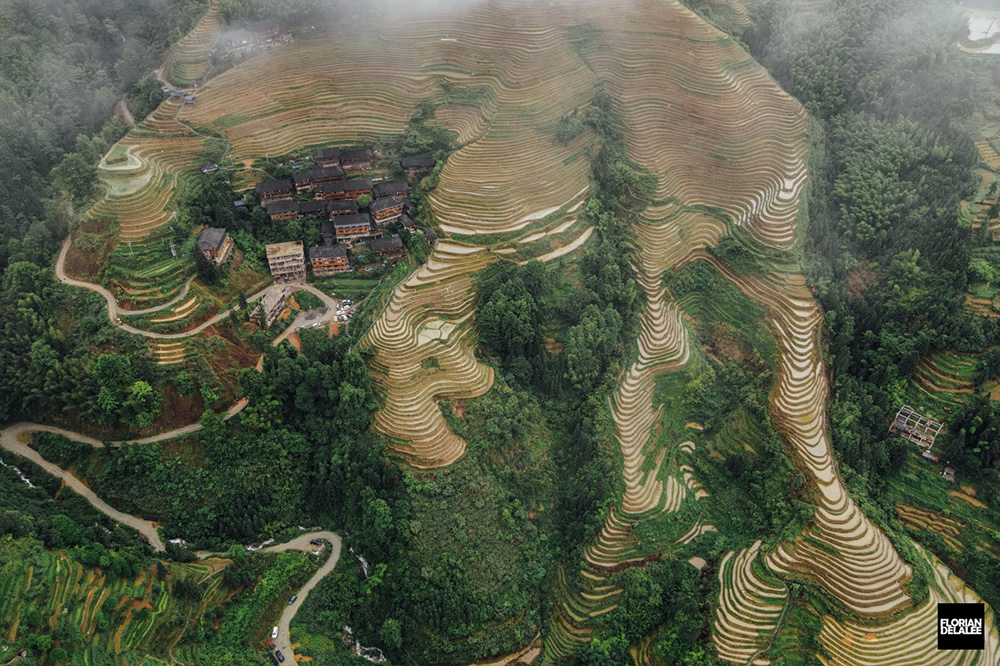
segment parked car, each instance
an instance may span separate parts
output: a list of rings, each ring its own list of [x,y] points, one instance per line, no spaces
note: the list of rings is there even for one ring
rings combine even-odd
[[[319,540],[312,540],[311,539],[310,544],[317,546],[323,545],[323,542]]]
[[[289,605],[293,604],[297,599],[297,595],[293,595],[289,601]]]
[[[279,629],[276,625],[272,631],[271,637],[275,639],[277,638]]]
[[[283,655],[280,650],[276,650],[274,654],[277,658],[278,662],[284,662],[285,659]]]

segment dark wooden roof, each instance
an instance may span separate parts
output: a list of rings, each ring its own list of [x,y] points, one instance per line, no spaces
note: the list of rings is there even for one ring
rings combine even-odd
[[[404,181],[393,181],[391,182],[375,184],[373,188],[373,196],[376,198],[387,196],[397,195],[409,192],[410,186]]]
[[[343,169],[339,166],[333,166],[324,168],[318,167],[304,171],[295,175],[295,180],[296,184],[309,181],[330,178],[342,178],[344,174]]]
[[[383,197],[373,202],[370,206],[370,211],[375,212],[381,211],[397,207],[402,207],[404,202],[401,198],[394,196],[389,196],[387,197]]]
[[[343,181],[323,184],[317,187],[317,192],[321,193],[344,192],[366,190],[372,189],[372,180],[350,180],[348,181]]]
[[[327,202],[328,206],[328,212],[345,212],[343,211],[357,212],[359,208],[356,200],[342,200],[338,201],[331,201]]]
[[[292,182],[286,179],[281,179],[279,180],[266,181],[255,184],[255,189],[258,194],[277,192],[290,192],[293,190],[293,186]]]
[[[226,236],[226,228],[221,228],[211,227],[204,230],[199,236],[197,242],[197,248],[202,251],[215,251],[223,241]]]
[[[309,255],[310,259],[323,258],[346,258],[347,254],[347,248],[341,244],[333,245],[320,245],[309,249]]]
[[[340,159],[342,163],[356,161],[364,161],[371,160],[373,156],[372,150],[365,148],[367,149],[342,150],[340,154]]]
[[[307,216],[323,216],[327,215],[329,208],[329,202],[320,200],[314,200],[300,203],[298,208],[300,215]]]
[[[335,147],[331,148],[323,148],[315,150],[313,154],[313,159],[339,159],[341,152],[340,148]]]
[[[348,215],[335,216],[332,221],[336,228],[343,228],[362,225],[370,225],[370,217],[366,214],[352,214]]]
[[[372,241],[372,247],[375,252],[397,249],[402,249],[403,245],[400,237],[398,234],[386,239],[376,239]]]
[[[270,215],[283,214],[290,212],[299,212],[299,203],[292,201],[284,201],[282,202],[278,202],[271,204],[266,207],[267,213]]]

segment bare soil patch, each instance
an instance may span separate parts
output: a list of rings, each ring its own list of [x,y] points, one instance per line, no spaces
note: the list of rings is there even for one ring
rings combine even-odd
[[[73,233],[73,241],[67,254],[64,266],[65,273],[70,277],[86,281],[94,281],[100,273],[114,247],[114,236],[108,232],[109,224],[106,220],[90,220],[80,225]],[[103,236],[103,245],[95,250],[85,250],[78,247],[75,240],[82,233]]]
[[[869,269],[869,264],[865,262],[848,273],[848,286],[847,293],[850,298],[859,298],[867,289],[871,285],[877,281],[877,274]]]
[[[979,501],[962,493],[953,490],[948,493],[954,497],[959,498],[979,508],[987,508],[986,505]]]

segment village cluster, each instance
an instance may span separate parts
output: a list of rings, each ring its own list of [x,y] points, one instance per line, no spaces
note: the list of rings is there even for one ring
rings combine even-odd
[[[274,222],[312,217],[324,220],[320,226],[321,243],[308,249],[308,257],[302,241],[290,241],[265,245],[266,258],[271,275],[283,283],[305,279],[308,265],[315,277],[323,277],[353,270],[347,250],[355,243],[369,243],[376,258],[393,263],[404,255],[403,241],[397,233],[386,237],[383,230],[386,224],[397,221],[411,233],[417,231],[412,218],[413,204],[408,200],[409,184],[403,181],[373,183],[370,179],[345,179],[345,170],[364,173],[372,168],[373,152],[369,149],[342,150],[338,148],[323,148],[313,152],[315,167],[296,174],[294,178],[265,181],[256,184],[255,189],[259,201]],[[210,227],[201,231],[196,247],[207,259],[220,265],[226,261],[233,249],[233,241],[225,228]],[[277,286],[265,295],[250,317],[262,326],[269,327],[282,310],[290,290]],[[411,157],[401,160],[401,167],[409,178],[435,166],[436,161],[429,157]],[[353,313],[353,305],[347,304],[336,318],[346,320]],[[201,171],[209,174],[218,168],[216,164],[204,164]],[[364,209],[359,203],[360,197],[366,197],[367,205]]]

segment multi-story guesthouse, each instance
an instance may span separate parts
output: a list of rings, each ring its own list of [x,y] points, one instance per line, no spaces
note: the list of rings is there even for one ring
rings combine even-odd
[[[347,242],[366,237],[371,235],[371,228],[369,215],[363,214],[354,214],[352,215],[343,215],[334,217],[331,221],[335,228],[336,241],[339,243]]]
[[[346,170],[364,171],[371,169],[372,165],[373,154],[370,149],[359,149],[355,150],[342,150],[340,154],[340,165]]]
[[[275,278],[294,279],[305,279],[305,262],[303,244],[301,240],[267,245],[265,249],[270,271]]]
[[[317,167],[324,168],[336,166],[341,166],[340,161],[341,149],[334,147],[332,148],[324,148],[315,150],[313,154],[313,159]]]
[[[256,184],[255,189],[261,205],[266,206],[283,201],[291,201],[295,190],[293,183],[289,180],[285,179],[280,180],[266,181]]]
[[[197,243],[197,249],[208,259],[220,265],[227,259],[233,248],[234,244],[232,239],[228,234],[225,228],[210,227],[204,230],[199,236]]]
[[[341,244],[333,245],[320,245],[309,249],[309,256],[314,276],[325,276],[351,270],[347,257],[347,248]]]
[[[349,180],[347,181],[335,182],[317,186],[314,191],[314,199],[339,200],[351,199],[355,200],[362,195],[372,195],[372,180]]]
[[[399,218],[403,213],[403,207],[404,203],[402,199],[396,196],[388,196],[377,199],[370,206],[370,212],[377,223],[381,224]]]
[[[389,238],[379,239],[372,240],[372,247],[376,256],[389,259],[397,259],[402,257],[403,253],[403,246],[402,241],[399,235],[395,234]]]

